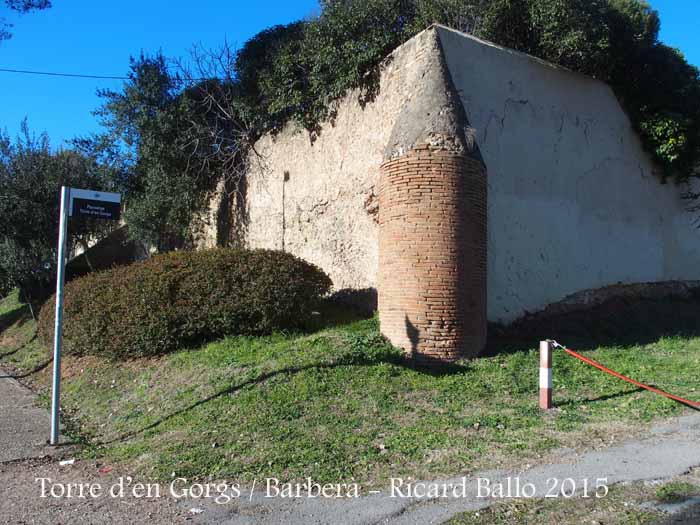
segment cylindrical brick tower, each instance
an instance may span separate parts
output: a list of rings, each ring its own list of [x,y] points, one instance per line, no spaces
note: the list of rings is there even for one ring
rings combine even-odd
[[[475,356],[482,350],[486,339],[486,202],[487,184],[485,167],[471,135],[462,104],[455,93],[436,37],[434,59],[429,62],[423,85],[398,117],[379,177],[379,246],[378,305],[381,331],[393,344],[402,348],[421,365],[438,365],[453,361],[463,356]]]

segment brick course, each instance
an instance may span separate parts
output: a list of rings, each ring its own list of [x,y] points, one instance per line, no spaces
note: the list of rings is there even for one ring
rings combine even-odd
[[[486,339],[486,224],[486,173],[482,162],[466,155],[419,145],[403,156],[382,164],[379,185],[379,251],[378,302],[381,331],[393,344],[406,350],[409,355],[422,364],[438,364],[453,361],[463,356],[475,356],[482,350]]]

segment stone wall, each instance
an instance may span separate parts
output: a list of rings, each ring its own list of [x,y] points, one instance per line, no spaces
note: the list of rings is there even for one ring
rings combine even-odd
[[[364,106],[360,102],[361,93],[354,91],[338,104],[337,113],[332,123],[324,125],[318,137],[312,141],[308,133],[289,124],[278,136],[265,136],[254,146],[260,156],[252,156],[246,192],[246,242],[249,247],[282,248],[322,267],[331,276],[336,290],[352,289],[370,291],[360,296],[371,298],[376,290],[378,254],[377,207],[377,182],[384,151],[401,108],[407,105],[425,73],[427,62],[434,57],[435,33],[429,32],[420,35],[397,49],[388,59],[381,80],[378,97]],[[376,307],[375,299],[365,302],[365,306]]]
[[[454,92],[465,119],[462,140],[477,151],[488,172],[487,313],[489,321],[508,323],[581,290],[626,283],[700,279],[700,246],[692,215],[685,211],[680,186],[664,185],[608,85],[536,59],[439,26],[428,29],[400,47],[388,59],[382,72],[378,96],[363,106],[358,92],[353,92],[339,102],[334,120],[323,125],[316,141],[290,124],[277,136],[265,136],[258,142],[242,199],[246,227],[239,237],[246,246],[285,249],[322,267],[332,277],[336,289],[376,290],[379,264],[378,183],[387,148],[397,152],[390,160],[410,152],[413,146],[394,133],[400,118],[421,126],[459,113],[439,96],[431,99],[430,93]],[[401,126],[411,136],[412,127]]]
[[[465,355],[477,355],[484,346],[486,338],[486,175],[482,163],[461,153],[423,145],[383,165],[379,192],[379,316],[382,332],[396,346],[403,348],[418,361],[428,364],[454,360]]]
[[[606,84],[526,55],[443,28],[438,29],[450,75],[461,99],[489,173],[488,320],[507,323],[583,289],[595,289],[615,284],[700,279],[700,232],[693,225],[694,216],[686,211],[681,196],[684,188],[663,183],[611,89]]]

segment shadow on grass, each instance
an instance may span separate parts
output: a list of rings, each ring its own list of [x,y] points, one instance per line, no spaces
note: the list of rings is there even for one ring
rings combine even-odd
[[[563,402],[559,401],[554,405],[558,408],[561,407],[587,405],[593,403],[600,402],[621,397],[624,397],[636,393],[646,391],[638,386],[637,388],[627,390],[590,399],[580,400],[571,400]]]
[[[32,319],[31,311],[28,305],[25,304],[20,306],[1,315],[0,316],[0,335],[8,329],[12,327],[19,329],[26,323]],[[0,360],[15,355],[37,339],[37,333],[35,329],[34,332],[30,338],[16,348],[0,353]]]
[[[12,326],[22,327],[21,326],[32,318],[30,309],[28,305],[23,305],[19,307],[4,313],[0,315],[0,334]]]
[[[40,364],[31,370],[20,374],[16,374],[0,375],[0,379],[22,379],[26,378],[43,370],[50,365],[53,361],[53,359],[50,359]]]
[[[397,364],[404,364],[405,360],[393,354],[388,354],[369,359],[361,358],[351,355],[334,362],[318,363],[288,367],[261,373],[255,377],[247,379],[237,384],[230,386],[185,407],[175,411],[140,429],[130,432],[109,440],[91,443],[96,446],[105,446],[130,439],[154,429],[172,419],[222,397],[233,394],[247,387],[254,386],[280,375],[300,373],[307,370],[312,370],[332,369],[347,366],[373,366],[383,362],[391,362]]]
[[[0,360],[5,359],[3,358],[9,357],[17,353],[25,348],[37,339],[37,333],[35,332],[30,339],[15,349],[4,353],[0,353]]]
[[[322,301],[317,310],[313,314],[310,320],[303,327],[302,332],[308,334],[330,328],[338,327],[371,318],[372,314],[356,305],[337,298],[329,298]]]
[[[471,371],[472,369],[468,362],[445,363],[441,361],[432,362],[424,358],[419,363],[407,358],[402,358],[399,363],[406,368],[416,371],[422,374],[438,378],[455,375],[463,375]]]

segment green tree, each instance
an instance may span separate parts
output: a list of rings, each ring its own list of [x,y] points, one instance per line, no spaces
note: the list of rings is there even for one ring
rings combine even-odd
[[[700,81],[698,70],[687,63],[681,54],[659,42],[659,15],[642,0],[321,0],[321,13],[317,18],[269,28],[256,35],[235,53],[227,46],[216,52],[193,55],[196,74],[181,66],[178,76],[170,73],[163,55],[134,59],[124,90],[100,92],[106,103],[98,112],[108,132],[87,142],[87,151],[119,167],[128,197],[127,216],[131,234],[164,250],[186,245],[194,214],[203,210],[218,178],[224,178],[231,192],[245,176],[246,163],[256,138],[267,132],[276,132],[292,121],[316,136],[323,121],[333,119],[336,102],[351,90],[357,90],[362,104],[376,96],[382,62],[392,50],[433,23],[441,23],[595,77],[611,84],[646,146],[668,176],[681,180],[700,175]]]
[[[256,116],[255,121],[264,131],[278,129],[292,119],[315,134],[320,122],[333,117],[333,104],[351,89],[360,88],[362,101],[372,97],[378,88],[378,74],[382,61],[394,48],[435,22],[472,32],[478,36],[603,80],[611,85],[630,116],[647,149],[664,169],[666,174],[681,180],[700,175],[700,75],[679,53],[658,40],[660,24],[658,14],[645,1],[637,0],[322,0],[322,13],[317,19],[269,29],[252,38],[240,51],[235,66],[241,80],[241,92]]]
[[[200,110],[193,90],[183,90],[184,84],[180,77],[169,72],[165,57],[160,53],[152,57],[143,55],[136,59],[132,58],[129,77],[121,91],[104,90],[97,93],[106,101],[96,113],[106,130],[104,134],[77,142],[83,150],[116,158],[120,166],[127,203],[125,214],[131,236],[155,246],[162,251],[183,246],[187,240],[193,215],[204,208],[216,181],[216,169],[206,158],[205,147],[193,130],[206,115]]]
[[[495,0],[488,8],[479,32],[480,36],[598,78],[610,84],[631,118],[647,149],[665,170],[666,175],[682,180],[699,175],[698,164],[700,157],[700,74],[696,68],[687,63],[682,54],[658,41],[660,22],[658,14],[645,2],[637,0]]]
[[[262,31],[249,40],[235,56],[234,69],[242,102],[253,126],[259,129],[278,130],[291,118],[306,113],[310,96],[308,84],[308,73],[306,67],[306,60],[301,56],[306,22],[296,22],[288,25],[278,25]]]
[[[39,301],[50,292],[55,277],[60,195],[60,185],[105,190],[113,189],[109,171],[100,166],[96,161],[75,151],[66,150],[55,152],[51,150],[48,137],[44,134],[37,136],[30,134],[26,121],[22,125],[22,134],[13,143],[6,134],[0,134],[0,237],[0,289],[5,292],[18,286],[25,300]],[[89,241],[105,233],[113,225],[100,221],[72,217],[69,230],[69,246],[71,250],[80,245],[85,249]]]
[[[323,10],[319,18],[311,21],[301,21],[284,26],[276,26],[261,32],[246,43],[238,53],[235,63],[236,78],[240,81],[241,97],[255,117],[251,120],[260,132],[278,130],[291,119],[312,132],[317,131],[319,122],[333,116],[333,104],[351,88],[361,88],[364,101],[376,93],[380,61],[405,39],[407,24],[415,18],[415,5],[402,0],[344,1],[321,1]]]

